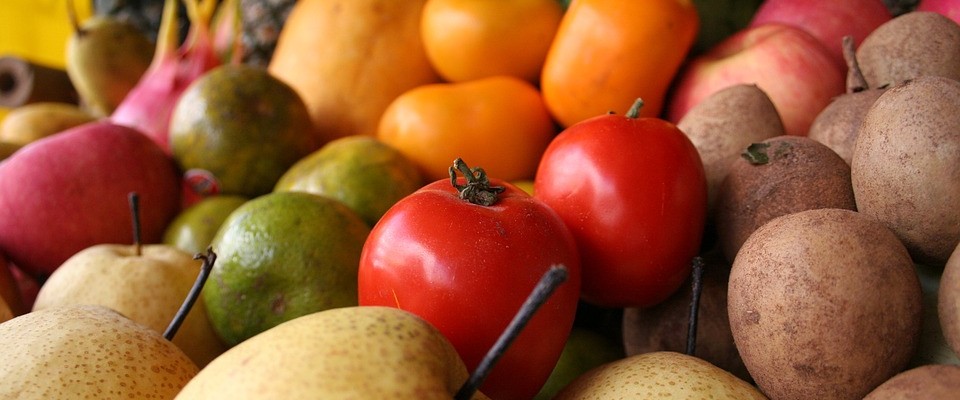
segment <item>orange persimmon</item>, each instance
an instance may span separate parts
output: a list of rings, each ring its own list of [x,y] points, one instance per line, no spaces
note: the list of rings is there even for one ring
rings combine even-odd
[[[437,71],[448,81],[463,81],[499,75],[512,75],[537,84],[547,52],[563,15],[563,8],[557,0],[512,0],[508,1],[474,0],[428,0],[424,8],[420,28],[426,53]]]
[[[544,64],[541,79],[541,88],[546,104],[554,117],[562,126],[569,126],[587,118],[622,109],[624,104],[631,104],[638,97],[645,101],[640,116],[659,116],[667,90],[694,42],[699,26],[699,16],[692,0],[577,0],[572,2],[561,22]]]
[[[531,83],[516,77],[502,75],[457,83],[440,83],[421,86],[402,94],[389,105],[381,118],[377,134],[379,139],[398,150],[417,164],[425,176],[431,180],[449,179],[448,167],[458,156],[469,161],[470,165],[484,168],[489,176],[505,180],[532,179],[542,154],[556,133],[556,127],[543,102],[539,91]]]

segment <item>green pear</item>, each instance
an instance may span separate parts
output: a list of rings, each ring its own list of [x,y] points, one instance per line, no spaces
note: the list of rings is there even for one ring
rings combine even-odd
[[[610,337],[597,331],[581,327],[575,326],[572,330],[554,369],[544,385],[534,398],[534,400],[545,400],[552,399],[560,390],[582,374],[598,366],[621,359],[625,356],[623,347]]]
[[[68,40],[66,46],[65,69],[79,96],[82,104],[90,113],[98,117],[109,116],[138,82],[151,63],[154,55],[154,44],[130,22],[105,15],[98,15],[88,19],[81,24],[75,22],[75,31]]]
[[[179,391],[198,371],[198,367],[176,346],[154,330],[139,324],[106,307],[91,305],[78,305],[52,308],[28,313],[0,324],[0,360],[0,398],[25,400],[40,399],[172,399]]]
[[[196,280],[201,263],[190,254],[171,246],[156,244],[142,246],[139,255],[136,245],[102,244],[89,247],[75,254],[54,271],[40,289],[33,307],[34,311],[55,308],[75,304],[101,305],[115,310],[129,318],[159,333],[163,333],[181,305]],[[213,329],[202,301],[196,301],[173,340],[198,366],[203,366],[227,349]]]
[[[26,145],[31,142],[80,125],[94,120],[93,116],[78,106],[70,103],[48,102],[39,102],[22,105],[13,109],[0,121],[0,141],[22,145]]]
[[[635,355],[597,367],[580,376],[560,392],[554,399],[559,400],[590,399],[595,400],[633,398],[637,399],[672,398],[705,399],[728,399],[735,400],[767,398],[755,387],[726,371],[702,359],[681,353],[666,351],[659,351]]]
[[[186,385],[175,399],[181,400],[308,399],[390,399],[449,400],[466,381],[468,375],[465,365],[450,343],[435,327],[411,313],[396,308],[372,306],[354,306],[321,311],[296,318],[265,331],[235,346],[213,361]],[[479,391],[471,399],[489,399]]]

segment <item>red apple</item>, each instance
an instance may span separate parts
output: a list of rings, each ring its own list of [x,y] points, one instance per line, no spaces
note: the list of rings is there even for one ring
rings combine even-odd
[[[930,11],[939,13],[949,18],[958,23],[960,23],[960,0],[920,0],[916,7],[916,11]]]
[[[668,105],[667,118],[674,122],[679,121],[690,109],[715,92],[736,84],[754,84],[766,92],[780,114],[787,134],[805,136],[812,122],[823,108],[827,106],[834,97],[845,92],[846,68],[836,64],[827,49],[813,36],[800,28],[784,24],[770,23],[744,29],[727,38],[709,51],[693,59],[680,74]]]
[[[91,122],[31,143],[0,164],[0,249],[23,271],[36,277],[47,276],[74,253],[98,243],[132,243],[133,237],[127,195],[132,191],[139,192],[143,243],[158,243],[167,224],[179,210],[180,192],[179,173],[172,159],[152,140],[135,129],[106,122]]]
[[[853,36],[855,47],[871,32],[877,27],[893,17],[882,0],[850,0],[834,1],[812,0],[766,0],[756,12],[749,26],[755,26],[768,23],[781,23],[796,26],[806,30],[824,44],[839,65],[846,67],[842,52],[842,38],[847,35]]]

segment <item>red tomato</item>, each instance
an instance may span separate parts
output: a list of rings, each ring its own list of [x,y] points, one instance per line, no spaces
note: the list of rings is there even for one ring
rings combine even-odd
[[[402,199],[387,211],[372,230],[362,251],[358,277],[360,305],[392,306],[415,313],[433,324],[452,342],[469,370],[473,370],[512,319],[543,274],[554,264],[563,264],[568,270],[568,280],[554,292],[495,366],[480,390],[494,399],[530,399],[537,393],[553,369],[572,327],[580,291],[580,262],[573,236],[553,210],[513,185],[498,179],[490,179],[490,184],[503,187],[493,205],[480,205],[461,199],[449,179],[437,181]],[[465,183],[464,178],[457,178],[460,185]]]
[[[706,184],[703,166],[696,149],[689,139],[672,123],[656,118],[637,118],[636,109],[643,103],[638,103],[626,116],[610,114],[590,118],[567,128],[554,139],[542,157],[534,183],[535,197],[542,200],[560,215],[574,235],[581,255],[583,300],[598,305],[612,307],[645,307],[661,302],[677,289],[689,274],[691,261],[698,253],[705,225],[707,206]]]

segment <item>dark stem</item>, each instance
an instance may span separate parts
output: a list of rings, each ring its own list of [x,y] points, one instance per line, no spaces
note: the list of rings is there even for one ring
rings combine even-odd
[[[136,255],[141,257],[142,253],[141,229],[139,205],[139,197],[137,192],[130,192],[128,195],[128,201],[130,209],[132,221],[133,237],[134,244],[136,247]]]
[[[199,297],[207,279],[209,276],[215,263],[217,256],[210,247],[207,247],[206,254],[198,253],[193,258],[202,260],[201,269],[195,282],[181,306],[164,332],[163,335],[168,341],[173,339],[189,312]]]
[[[457,158],[449,169],[449,173],[452,186],[458,190],[460,199],[465,200],[473,204],[484,206],[490,206],[498,201],[498,195],[506,189],[500,186],[491,186],[485,171],[482,167],[469,168],[461,158]],[[464,186],[457,183],[457,174],[458,170],[465,177],[466,183]]]
[[[767,150],[770,145],[767,143],[760,142],[750,144],[741,154],[742,157],[752,164],[755,165],[767,164],[769,161],[769,157],[767,153]]]
[[[536,312],[568,277],[568,271],[564,265],[553,265],[542,277],[516,314],[513,319],[476,368],[456,394],[453,400],[467,400],[471,398],[489,374],[493,367],[532,318]]]
[[[869,86],[860,68],[857,60],[853,37],[849,35],[843,37],[842,44],[843,55],[848,68],[846,87],[847,93],[856,93],[868,89]]]
[[[79,37],[85,36],[86,32],[81,26],[79,20],[73,0],[69,0],[66,2],[67,6],[67,13],[75,34]]]
[[[689,312],[689,317],[686,350],[687,355],[693,356],[696,348],[696,340],[700,299],[702,291],[702,278],[704,266],[704,262],[702,258],[698,256],[692,260],[692,293]]]

